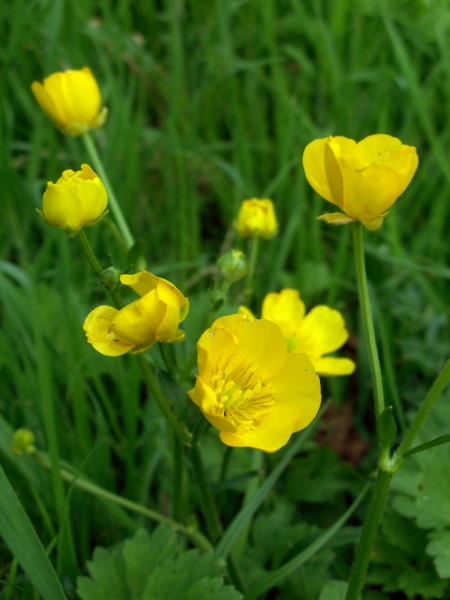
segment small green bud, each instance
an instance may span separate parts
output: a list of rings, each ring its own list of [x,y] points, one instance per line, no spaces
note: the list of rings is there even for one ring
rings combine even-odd
[[[120,280],[120,274],[121,274],[120,270],[113,266],[110,266],[103,270],[101,274],[101,280],[107,288],[109,290],[114,290],[118,284]]]
[[[32,431],[22,428],[15,431],[12,438],[11,447],[12,451],[20,456],[25,453],[29,454],[33,453],[36,449],[34,445],[35,441],[35,437]]]
[[[237,250],[231,249],[220,257],[217,262],[221,275],[230,283],[237,281],[245,276],[247,269],[247,265],[245,256],[243,252]]]

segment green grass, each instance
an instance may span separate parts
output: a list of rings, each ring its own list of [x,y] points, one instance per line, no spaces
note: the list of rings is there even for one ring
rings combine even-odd
[[[295,0],[114,2],[12,0],[0,5],[1,61],[0,81],[1,129],[0,157],[2,208],[0,223],[0,459],[51,559],[69,589],[97,543],[110,547],[147,520],[106,509],[86,494],[64,483],[56,466],[61,459],[81,471],[100,486],[168,515],[172,504],[170,444],[162,418],[143,389],[132,357],[112,360],[97,354],[86,343],[81,323],[93,306],[110,302],[93,277],[77,243],[42,223],[36,214],[47,180],[56,180],[65,168],[78,168],[87,158],[82,141],[61,135],[38,108],[29,84],[65,67],[92,67],[110,114],[104,127],[93,135],[138,246],[128,257],[107,226],[86,231],[101,262],[133,273],[133,263],[174,281],[189,297],[192,308],[186,326],[188,342],[175,350],[179,361],[186,365],[202,330],[211,270],[222,248],[246,245],[233,238],[232,223],[243,198],[269,196],[274,200],[281,230],[273,242],[262,242],[254,308],[257,313],[264,294],[289,286],[298,288],[308,306],[326,302],[343,312],[352,335],[346,351],[357,358],[358,372],[349,380],[325,381],[323,394],[341,404],[351,400],[359,435],[373,442],[369,370],[359,320],[349,232],[314,220],[327,208],[307,184],[301,162],[303,149],[312,139],[332,134],[358,139],[382,131],[417,147],[420,163],[416,176],[379,231],[366,235],[368,273],[374,302],[388,401],[396,406],[399,424],[404,424],[441,369],[448,352],[450,174],[448,110],[450,104],[448,18],[449,2]],[[35,431],[38,447],[48,453],[53,467],[49,474],[28,458],[18,458],[8,451],[10,432],[23,425]],[[198,506],[195,493],[185,481],[183,518],[191,518]],[[12,554],[0,543],[0,579],[6,580]],[[27,597],[27,581],[17,576],[18,597]],[[221,460],[213,454],[207,465],[213,472]],[[370,452],[363,470],[374,466]],[[233,473],[241,466],[237,457],[232,460]],[[240,487],[231,502],[238,503]]]

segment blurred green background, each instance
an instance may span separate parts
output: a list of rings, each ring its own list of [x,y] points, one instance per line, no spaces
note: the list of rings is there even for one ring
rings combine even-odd
[[[211,277],[218,254],[232,245],[246,249],[242,241],[234,241],[232,223],[242,199],[272,197],[280,224],[279,236],[262,246],[253,308],[258,312],[264,294],[288,286],[298,288],[308,307],[324,302],[344,313],[351,335],[345,352],[359,363],[354,377],[324,382],[324,398],[332,397],[338,404],[351,403],[358,434],[370,443],[372,436],[370,375],[358,315],[349,228],[333,228],[315,220],[330,207],[307,186],[301,162],[304,147],[315,138],[339,134],[358,140],[374,133],[388,133],[417,148],[420,164],[412,183],[391,210],[381,231],[366,234],[368,270],[388,403],[396,405],[398,423],[403,426],[440,370],[449,351],[449,307],[450,59],[450,2],[446,0],[161,0],[156,1],[12,0],[0,4],[1,58],[0,87],[1,116],[0,323],[0,448],[9,473],[46,544],[56,543],[58,564],[73,575],[76,562],[88,559],[93,543],[110,543],[126,524],[79,496],[77,526],[74,531],[66,509],[79,492],[68,497],[55,473],[50,487],[46,475],[13,457],[9,449],[10,431],[23,425],[34,429],[39,447],[82,468],[100,484],[140,501],[151,497],[158,508],[166,486],[157,468],[168,456],[155,407],[143,402],[134,362],[104,358],[86,344],[81,324],[92,307],[109,301],[91,273],[77,243],[42,223],[36,215],[47,180],[55,181],[66,168],[78,169],[88,158],[81,140],[63,136],[42,113],[30,91],[30,84],[58,70],[89,66],[98,80],[109,115],[105,127],[93,133],[109,176],[139,246],[128,257],[105,224],[86,231],[101,261],[132,273],[137,264],[174,281],[191,300],[186,346],[177,349],[180,360],[188,361],[204,322]],[[54,542],[59,531],[66,530],[66,542]]]

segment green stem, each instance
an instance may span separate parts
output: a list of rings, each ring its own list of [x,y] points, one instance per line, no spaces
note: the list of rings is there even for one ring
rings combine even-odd
[[[142,354],[135,354],[143,379],[156,402],[167,421],[172,428],[174,432],[182,443],[191,446],[192,435],[177,418],[175,413],[165,398],[157,382],[154,374],[148,362]]]
[[[410,448],[413,442],[427,418],[434,405],[450,379],[450,359],[449,359],[433,385],[405,435],[404,438],[396,452],[393,460],[400,459]]]
[[[376,343],[373,321],[370,305],[364,254],[363,239],[363,232],[361,223],[357,222],[352,224],[355,263],[361,312],[368,353],[374,389],[375,413],[377,421],[385,406],[383,387],[380,364]]]
[[[80,229],[76,237],[80,244],[93,270],[96,274],[101,282],[109,292],[117,309],[122,308],[123,304],[120,294],[116,286],[112,288],[107,285],[103,279],[103,275],[104,271],[101,266],[95,255],[83,229]]]
[[[87,151],[94,166],[94,169],[102,181],[107,191],[109,205],[114,216],[125,245],[128,250],[134,245],[135,241],[133,236],[124,217],[119,203],[115,195],[107,175],[100,157],[89,133],[86,133],[81,136]]]
[[[199,532],[186,527],[180,523],[132,501],[108,491],[91,482],[83,476],[74,474],[65,468],[60,468],[61,478],[70,484],[102,500],[121,506],[138,514],[140,514],[154,521],[171,525],[174,529],[187,536],[197,547],[206,551],[210,551],[213,549],[211,543]],[[46,455],[37,451],[34,455],[40,465],[51,471],[52,466],[50,461]]]
[[[393,473],[379,470],[376,482],[373,488],[371,498],[364,523],[363,529],[351,570],[347,593],[344,600],[359,600],[364,583],[372,549],[376,536],[384,507]]]
[[[182,512],[183,502],[183,469],[184,465],[183,460],[183,446],[177,436],[175,434],[172,436],[173,458],[174,469],[173,474],[173,501],[172,499],[173,507],[173,518],[177,520],[181,520],[183,511]]]
[[[248,269],[245,283],[244,296],[244,305],[249,306],[252,297],[253,291],[253,285],[259,246],[260,237],[253,237],[250,241],[250,255],[248,263]]]

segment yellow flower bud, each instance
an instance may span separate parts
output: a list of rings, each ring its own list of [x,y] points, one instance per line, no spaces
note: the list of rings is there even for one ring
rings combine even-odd
[[[33,453],[36,449],[34,445],[35,441],[35,437],[32,431],[24,428],[20,428],[14,432],[11,444],[11,448],[14,452],[20,456],[25,453],[29,454]]]
[[[258,199],[254,198],[243,201],[236,222],[236,231],[243,237],[261,237],[267,239],[271,239],[276,233],[278,229],[278,224],[276,218],[273,204],[270,199]]]
[[[34,81],[31,88],[34,95],[41,108],[62,132],[74,136],[78,136],[103,125],[107,115],[107,108],[101,108],[101,94],[97,83],[91,71],[87,66],[79,70],[70,70],[54,73],[44,79],[43,84]]]
[[[334,224],[345,224],[359,220],[368,230],[375,230],[380,228],[389,209],[408,186],[418,166],[418,156],[414,147],[403,145],[399,139],[383,134],[377,134],[367,137],[358,143],[353,140],[340,136],[314,140],[305,149],[303,156],[303,164],[307,180],[316,192],[326,200],[338,206],[344,212],[340,213],[327,213],[318,218]]]
[[[65,170],[60,179],[55,183],[49,182],[43,196],[43,210],[36,210],[48,224],[60,228],[73,238],[83,226],[95,225],[103,215],[108,202],[106,190],[101,180],[88,165],[83,164],[80,171]]]
[[[120,310],[107,306],[100,306],[93,310],[87,317],[84,324],[87,340],[99,352],[107,356],[119,356],[131,350],[135,353],[142,352],[149,348],[156,342],[169,342],[184,341],[185,333],[177,326],[183,321],[188,312],[189,304],[188,300],[173,284],[146,271],[141,271],[133,275],[121,275],[120,279],[123,284],[131,287],[140,297]]]

